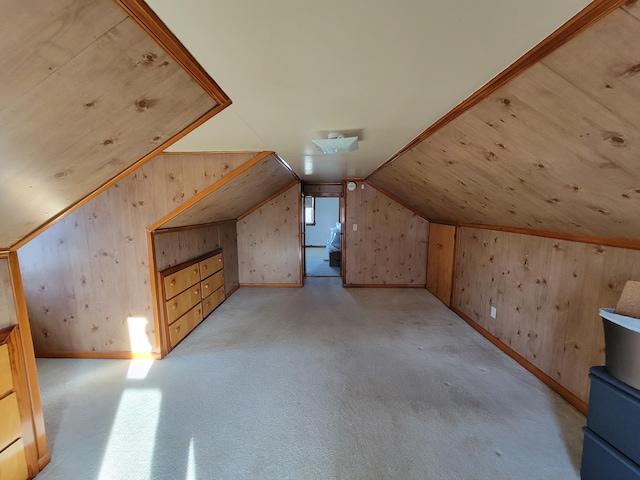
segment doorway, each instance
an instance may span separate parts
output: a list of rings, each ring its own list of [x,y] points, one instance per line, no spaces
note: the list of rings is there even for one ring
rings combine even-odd
[[[341,249],[342,244],[341,235],[340,210],[341,206],[340,197],[320,197],[305,195],[304,200],[305,232],[304,236],[305,242],[304,248],[305,262],[305,276],[314,277],[341,277]]]

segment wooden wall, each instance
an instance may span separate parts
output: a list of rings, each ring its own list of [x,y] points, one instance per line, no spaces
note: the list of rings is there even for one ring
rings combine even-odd
[[[114,354],[131,351],[127,317],[143,317],[147,319],[146,335],[153,351],[157,351],[153,329],[148,249],[146,227],[169,213],[200,191],[240,166],[255,155],[250,153],[230,154],[164,154],[158,156],[87,204],[70,214],[19,250],[23,278],[37,355],[47,355],[95,352]]]
[[[355,286],[388,285],[426,287],[428,221],[404,207],[366,182],[358,181],[356,189],[352,192],[345,189],[346,222],[343,226],[343,243],[342,266],[347,270],[343,278],[345,286]],[[353,231],[356,224],[357,230]]]
[[[239,287],[238,266],[238,254],[236,220],[196,228],[182,229],[175,231],[159,231],[153,236],[157,271],[161,271],[209,252],[217,248],[223,248],[223,259],[225,275],[225,291],[227,296]]]
[[[602,323],[598,313],[600,307],[614,307],[627,280],[640,280],[640,251],[512,233],[481,229],[460,227],[458,231],[458,244],[454,308],[463,313],[582,400],[587,402],[589,388],[588,371],[591,366],[604,364],[604,337]],[[490,315],[490,305],[496,306],[497,315],[494,320]]]
[[[301,202],[300,185],[296,184],[239,220],[237,226],[238,236],[239,276],[241,285],[302,286],[301,217]]]
[[[17,313],[14,300],[8,258],[4,257],[0,257],[0,329],[6,327],[17,324]]]

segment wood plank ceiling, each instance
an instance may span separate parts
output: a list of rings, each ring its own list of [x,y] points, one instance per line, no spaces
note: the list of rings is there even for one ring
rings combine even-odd
[[[203,191],[183,208],[176,210],[149,228],[154,230],[192,226],[237,219],[246,214],[266,200],[286,188],[299,181],[298,177],[275,155],[270,152],[264,152],[207,189]]]
[[[640,5],[631,0],[505,85],[414,147],[368,177],[372,184],[391,193],[428,219],[441,223],[494,225],[618,239],[640,240],[640,117],[638,113],[640,94]]]
[[[2,128],[0,139],[0,247],[8,248],[97,189],[153,151],[168,146],[187,126],[210,117],[227,99],[214,99],[119,6],[113,0],[88,0],[81,2],[69,0],[8,0],[3,2],[0,18],[0,124]]]

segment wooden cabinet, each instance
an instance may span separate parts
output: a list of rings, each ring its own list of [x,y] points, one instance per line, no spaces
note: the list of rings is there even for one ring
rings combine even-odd
[[[158,284],[161,288],[162,322],[165,332],[163,343],[163,350],[168,353],[211,313],[218,306],[225,300],[223,257],[221,248],[205,255],[180,264],[165,270],[158,272]]]
[[[428,257],[427,262],[427,289],[439,299],[448,307],[451,307],[451,301],[453,281],[455,242],[456,227],[452,226],[432,223],[429,226]]]
[[[28,478],[28,471],[24,445],[22,438],[22,425],[17,394],[14,384],[11,364],[10,353],[7,343],[0,343],[0,480],[24,480]]]

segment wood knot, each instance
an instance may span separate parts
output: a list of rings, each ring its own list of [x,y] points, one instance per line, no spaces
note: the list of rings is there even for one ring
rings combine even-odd
[[[621,134],[613,132],[608,132],[604,134],[604,139],[609,142],[613,145],[618,146],[622,146],[626,145],[627,141],[626,140]]]
[[[534,165],[536,169],[543,170],[547,167],[545,165],[541,163],[538,163]]]
[[[510,106],[511,105],[511,101],[507,98],[500,98],[500,102],[504,105],[506,106]]]
[[[156,100],[152,99],[148,99],[142,98],[144,99],[140,99],[135,102],[136,110],[140,112],[146,111],[147,110],[153,107],[157,103]]]
[[[142,55],[143,60],[137,63],[144,65],[151,65],[157,58],[157,54],[150,52]]]
[[[621,198],[629,199],[631,198],[630,195],[629,195],[625,193],[624,192],[621,196],[623,197]]]
[[[115,142],[111,139],[105,139],[107,140],[103,141],[103,146],[105,146],[113,144]]]
[[[627,77],[635,76],[636,74],[640,73],[640,64],[637,64],[630,67],[625,71],[624,76]]]
[[[66,178],[69,174],[69,172],[67,171],[63,171],[55,174],[54,177],[57,179],[61,179]]]
[[[95,106],[95,101],[91,101],[86,103],[83,105],[88,108]]]

